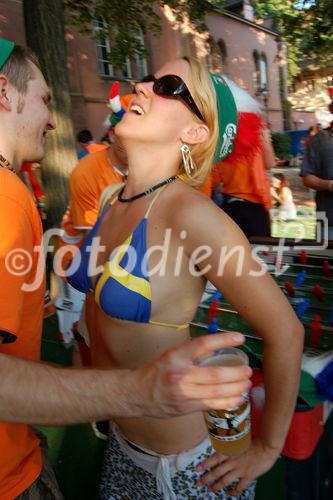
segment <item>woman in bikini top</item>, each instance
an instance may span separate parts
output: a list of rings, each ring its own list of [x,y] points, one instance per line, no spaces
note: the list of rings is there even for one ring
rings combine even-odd
[[[265,342],[265,369],[266,403],[262,433],[240,457],[229,460],[215,456],[206,468],[221,462],[209,478],[218,489],[240,478],[240,489],[271,467],[281,451],[293,409],[297,390],[302,342],[302,329],[288,302],[270,277],[260,269],[244,236],[235,224],[210,200],[193,188],[203,183],[213,163],[225,158],[232,150],[237,126],[237,114],[231,93],[223,79],[209,74],[205,68],[192,59],[180,59],[165,65],[151,77],[136,85],[136,95],[115,131],[128,151],[129,171],[126,185],[104,210],[73,264],[76,269],[69,280],[77,288],[87,293],[86,319],[90,335],[93,364],[101,368],[133,368],[155,358],[174,346],[182,344],[189,336],[189,325],[198,307],[207,279],[212,282]],[[208,435],[202,414],[194,413],[189,415],[165,420],[150,418],[115,419],[122,435],[135,446],[163,455],[180,453],[197,445]]]

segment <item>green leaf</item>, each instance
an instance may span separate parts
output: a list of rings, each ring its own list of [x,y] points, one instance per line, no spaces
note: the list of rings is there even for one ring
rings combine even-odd
[[[94,39],[103,39],[108,38],[111,47],[110,62],[117,68],[122,68],[127,58],[131,58],[137,54],[146,54],[146,50],[139,44],[137,35],[140,28],[145,33],[149,31],[157,35],[161,30],[161,21],[156,11],[156,3],[149,0],[143,0],[139,2],[132,0],[97,0],[93,2],[84,0],[63,0],[68,20],[66,26],[74,28],[84,35],[89,35]],[[185,16],[193,23],[198,31],[204,31],[206,27],[203,20],[208,11],[214,6],[223,4],[223,2],[200,0],[159,0],[160,7],[168,6],[174,13],[179,21],[183,21]],[[104,20],[104,27],[98,33],[94,32],[93,23],[98,20]]]

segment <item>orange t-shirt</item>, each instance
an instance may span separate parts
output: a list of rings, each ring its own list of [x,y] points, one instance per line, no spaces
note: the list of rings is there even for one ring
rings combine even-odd
[[[212,193],[212,180],[211,173],[209,173],[203,185],[201,185],[198,189],[200,192],[208,196],[209,197],[211,197]]]
[[[109,148],[108,148],[94,154],[88,155],[81,160],[75,168],[72,173],[69,180],[70,190],[70,209],[66,211],[62,220],[61,227],[64,231],[63,237],[59,239],[59,247],[71,245],[73,251],[69,251],[63,254],[61,261],[61,265],[62,269],[66,269],[72,259],[75,252],[75,247],[79,248],[84,239],[84,234],[81,230],[88,230],[92,228],[96,221],[98,216],[98,207],[101,194],[108,185],[123,182],[123,177],[114,170],[109,159]]]
[[[232,161],[224,160],[215,165],[212,170],[212,188],[215,189],[222,181],[223,187],[222,192],[231,196],[239,197],[254,203],[262,204],[268,211],[270,207],[270,189],[268,176],[264,164],[263,154],[259,151],[250,157],[240,156],[235,160]]]
[[[0,343],[0,353],[7,354],[31,360],[38,360],[40,355],[44,294],[44,267],[40,272],[41,279],[39,285],[32,291],[21,290],[24,284],[32,285],[35,281],[39,254],[33,247],[41,245],[42,235],[42,228],[40,218],[30,193],[22,181],[13,173],[4,169],[0,168],[0,290],[0,330],[16,337],[15,343]],[[39,475],[41,470],[41,454],[39,441],[29,426],[21,424],[0,423],[0,500],[12,500],[19,495],[32,484]],[[16,249],[21,249],[21,255],[31,256],[30,269],[20,275],[20,268],[29,258],[22,261],[19,256],[9,259],[10,252]],[[16,270],[16,276],[9,269],[10,262]],[[11,391],[16,391],[14,386]]]
[[[101,144],[93,143],[88,145],[87,144],[86,148],[90,154],[96,153],[96,152],[108,149],[109,146],[105,145],[107,144]]]
[[[110,162],[109,155],[109,148],[93,154],[85,156],[74,169],[69,179],[70,191],[70,209],[74,228],[78,230],[87,229],[91,229],[97,220],[99,199],[104,189],[109,185],[123,182],[123,176],[115,171]]]

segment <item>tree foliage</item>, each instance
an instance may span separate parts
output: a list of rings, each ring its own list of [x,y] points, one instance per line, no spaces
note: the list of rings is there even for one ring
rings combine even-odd
[[[122,67],[127,57],[132,57],[136,52],[144,53],[146,49],[138,44],[137,34],[140,27],[144,32],[150,31],[156,34],[160,31],[160,19],[154,6],[170,6],[180,22],[186,15],[200,32],[206,28],[203,20],[208,11],[216,6],[223,7],[224,2],[216,0],[159,0],[155,2],[148,0],[141,0],[137,2],[133,0],[97,0],[93,3],[89,0],[64,0],[65,5],[70,25],[82,33],[91,35],[93,21],[99,19],[105,19],[105,28],[94,37],[109,38],[111,46],[110,62],[117,67]],[[298,74],[302,62],[309,63],[326,63],[328,59],[332,60],[333,48],[333,0],[254,0],[257,16],[262,19],[269,17],[273,22],[273,27],[279,30],[281,34],[288,44],[288,52],[289,74],[292,78]]]
[[[160,29],[160,19],[157,13],[156,6],[167,6],[171,8],[180,22],[186,15],[200,32],[206,28],[203,20],[206,14],[215,6],[223,7],[224,2],[216,0],[159,0],[155,2],[150,0],[143,0],[139,2],[132,0],[77,0],[64,0],[66,10],[70,25],[82,33],[91,36],[93,21],[104,19],[105,27],[93,36],[97,38],[109,38],[111,46],[110,62],[117,67],[122,67],[127,57],[132,57],[136,52],[144,53],[146,49],[138,43],[137,35],[140,27],[145,32],[150,31],[158,35]],[[273,27],[279,30],[281,34],[288,44],[288,51],[289,73],[292,79],[298,72],[302,62],[316,63],[332,59],[333,49],[333,0],[254,0],[257,16],[262,19],[269,17],[273,22]]]
[[[258,16],[263,19],[270,17],[274,24],[288,44],[288,50],[289,70],[291,77],[295,76],[299,71],[301,64],[314,64],[327,63],[332,60],[333,50],[333,0],[254,0]]]
[[[150,0],[142,0],[138,2],[134,0],[97,0],[93,2],[89,0],[64,0],[65,7],[68,17],[68,24],[83,34],[102,39],[109,38],[111,51],[110,61],[115,67],[122,68],[127,57],[132,57],[137,53],[144,53],[146,49],[138,43],[137,36],[140,28],[144,33],[148,31],[157,34],[161,31],[160,18],[157,13],[156,6],[169,6],[181,22],[186,15],[199,31],[206,29],[203,20],[205,15],[211,8],[213,4],[221,4],[221,2],[202,0],[161,0],[154,2]],[[92,29],[94,21],[104,20],[104,27],[94,34]]]

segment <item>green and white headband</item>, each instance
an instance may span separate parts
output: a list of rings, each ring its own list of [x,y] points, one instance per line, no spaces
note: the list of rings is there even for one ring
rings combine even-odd
[[[15,46],[15,42],[9,41],[3,38],[0,38],[0,71],[10,56]]]
[[[238,122],[238,116],[236,104],[232,93],[228,85],[222,76],[210,73],[210,75],[215,89],[217,100],[219,135],[217,143],[217,147],[215,152],[214,163],[218,163],[232,153],[237,132]]]

